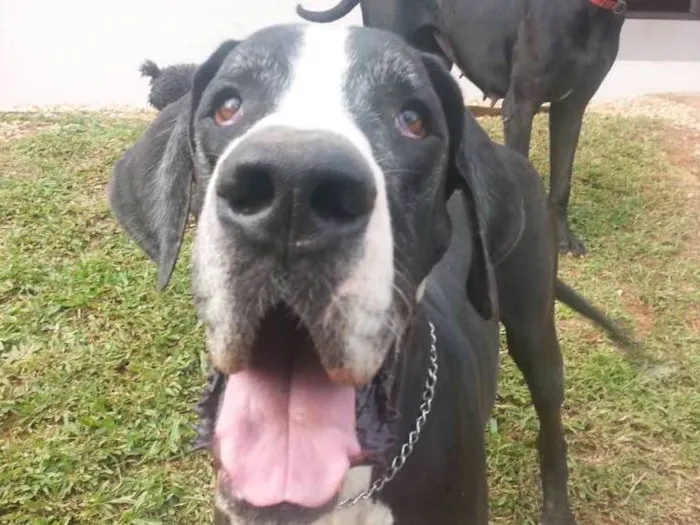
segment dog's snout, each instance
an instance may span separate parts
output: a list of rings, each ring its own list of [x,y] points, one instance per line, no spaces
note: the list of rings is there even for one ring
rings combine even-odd
[[[343,137],[317,132],[293,130],[269,130],[253,135],[238,146],[227,161],[222,164],[217,185],[219,213],[224,220],[234,225],[246,240],[268,248],[305,252],[322,250],[335,242],[356,237],[364,230],[374,205],[376,189],[370,167],[356,148]]]

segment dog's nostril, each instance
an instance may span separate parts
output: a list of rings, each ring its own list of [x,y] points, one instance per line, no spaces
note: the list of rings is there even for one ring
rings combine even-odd
[[[223,186],[219,193],[223,197],[228,201],[229,205],[234,212],[245,215],[252,215],[271,205],[274,198],[274,194],[275,190],[272,178],[266,170],[250,167],[243,170],[240,170],[231,184]]]
[[[359,181],[345,178],[326,178],[318,183],[312,191],[310,198],[310,205],[315,214],[322,219],[331,221],[346,222],[356,220],[369,213],[371,209],[374,195],[365,184]]]

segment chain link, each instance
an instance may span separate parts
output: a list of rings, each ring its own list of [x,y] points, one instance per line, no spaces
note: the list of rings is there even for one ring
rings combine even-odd
[[[426,380],[422,394],[422,402],[420,406],[420,414],[416,420],[414,428],[409,434],[408,439],[402,446],[398,455],[394,457],[388,470],[383,477],[379,478],[366,490],[351,498],[347,498],[339,503],[337,507],[347,507],[372,497],[397,475],[413,451],[423,428],[431,411],[437,382],[438,366],[438,361],[436,345],[437,339],[433,323],[429,322],[431,341],[430,353],[429,357],[430,361]]]
[[[619,15],[625,12],[627,8],[627,4],[626,0],[618,0],[616,4],[613,9],[613,12],[618,15]]]

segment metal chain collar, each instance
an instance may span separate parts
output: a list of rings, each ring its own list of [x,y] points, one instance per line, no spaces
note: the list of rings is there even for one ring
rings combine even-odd
[[[342,500],[337,506],[338,508],[350,506],[372,497],[397,475],[412,452],[419,439],[423,428],[431,411],[437,382],[438,366],[438,361],[436,345],[437,339],[433,323],[429,322],[431,341],[431,345],[429,357],[430,361],[420,407],[420,414],[416,420],[414,428],[409,434],[408,439],[402,446],[399,453],[393,459],[387,472],[382,477],[377,479],[369,488],[353,497]]]
[[[613,12],[618,15],[622,14],[623,13],[627,10],[627,4],[626,0],[618,0],[616,4],[613,9]]]

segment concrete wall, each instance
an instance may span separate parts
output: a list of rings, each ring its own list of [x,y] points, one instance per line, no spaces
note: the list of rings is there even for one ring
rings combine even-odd
[[[146,104],[147,83],[136,70],[143,59],[151,58],[161,65],[182,61],[202,61],[226,36],[242,37],[260,27],[274,23],[299,21],[294,12],[295,0],[0,0],[0,109],[42,105],[116,106]],[[619,59],[597,97],[607,99],[660,91],[700,91],[700,21],[680,21],[631,19],[625,25]],[[462,83],[468,98],[480,97],[480,93],[466,81]],[[360,24],[360,14],[357,10],[339,24]],[[309,7],[326,7],[329,0],[306,0]]]
[[[597,94],[597,98],[606,99],[660,92],[677,92],[700,91],[700,20],[668,20],[636,19],[626,20],[623,30],[617,62],[611,71]]]

